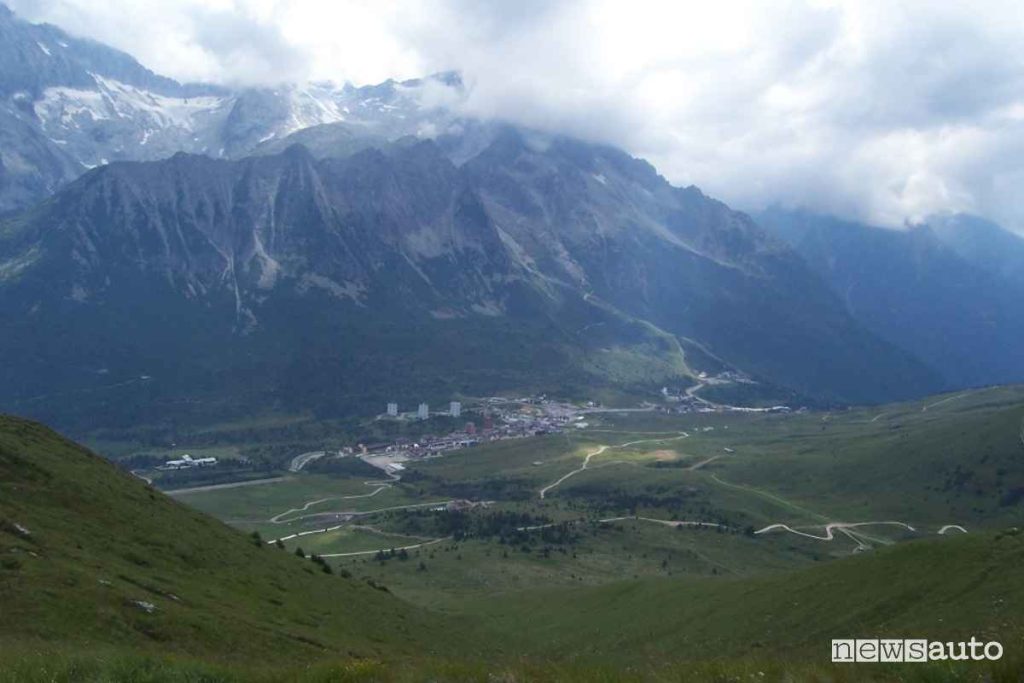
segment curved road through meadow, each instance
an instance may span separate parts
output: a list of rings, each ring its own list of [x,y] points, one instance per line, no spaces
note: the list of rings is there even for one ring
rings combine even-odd
[[[539,499],[545,499],[546,493],[550,490],[558,486],[568,479],[586,470],[590,464],[592,458],[605,452],[611,449],[622,448],[642,443],[651,442],[665,442],[683,439],[689,437],[688,432],[677,432],[678,436],[667,438],[658,438],[637,440],[616,445],[601,445],[596,449],[587,453],[583,463],[580,467],[564,475],[555,481],[539,490]]]

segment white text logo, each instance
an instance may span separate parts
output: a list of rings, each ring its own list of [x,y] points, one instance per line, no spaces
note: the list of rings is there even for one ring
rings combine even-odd
[[[984,642],[972,637],[969,641],[952,642],[932,641],[924,639],[846,639],[832,640],[831,654],[833,663],[889,662],[970,661],[997,661],[1003,656],[1003,646],[995,641]]]

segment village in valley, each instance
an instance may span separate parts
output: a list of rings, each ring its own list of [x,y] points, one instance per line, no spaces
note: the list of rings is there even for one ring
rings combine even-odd
[[[449,427],[451,422],[465,420],[462,425],[444,434],[424,433],[416,437],[398,436],[390,440],[366,441],[342,447],[336,451],[320,450],[300,453],[291,458],[288,468],[289,472],[299,472],[308,465],[323,458],[356,457],[392,476],[405,470],[405,462],[440,457],[446,453],[496,441],[563,433],[567,430],[585,430],[595,418],[608,413],[637,413],[698,414],[736,412],[788,413],[792,408],[784,405],[754,408],[729,405],[710,401],[697,393],[703,387],[755,383],[744,375],[727,371],[713,377],[701,372],[695,384],[687,388],[663,387],[657,397],[633,407],[609,407],[592,400],[574,402],[550,398],[543,394],[524,397],[491,396],[466,402],[451,400],[445,410],[431,411],[429,403],[419,402],[412,410],[403,410],[397,401],[387,402],[384,412],[374,416],[373,421],[401,424],[429,423],[436,418],[445,418],[444,424]],[[155,469],[165,471],[212,467],[218,465],[217,457],[193,458],[188,454],[170,460]]]

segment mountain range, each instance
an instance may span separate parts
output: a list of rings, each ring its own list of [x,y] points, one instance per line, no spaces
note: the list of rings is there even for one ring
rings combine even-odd
[[[147,70],[129,55],[93,41],[75,37],[54,26],[30,24],[0,4],[0,118],[5,143],[0,154],[0,212],[11,212],[31,205],[90,168],[118,160],[157,160],[181,151],[223,158],[243,156],[295,132],[326,123],[343,122],[361,137],[372,141],[432,130],[450,119],[442,107],[423,107],[420,102],[433,99],[439,103],[456,96],[462,84],[455,74],[443,74],[427,79],[387,83],[361,88],[320,83],[234,90],[207,84],[182,84]]]
[[[809,213],[772,209],[756,215],[758,223],[789,242],[844,302],[848,311],[870,330],[942,372],[951,388],[1024,381],[1024,349],[1019,342],[1024,330],[1024,239],[973,216],[943,216],[930,219],[927,223],[899,230],[884,229]]]
[[[0,225],[0,407],[70,425],[246,414],[268,408],[330,414],[355,410],[374,413],[378,402],[526,390],[584,394],[595,386],[645,392],[668,385],[692,386],[700,372],[733,371],[760,383],[774,396],[808,402],[876,402],[1020,376],[1024,363],[1011,352],[979,357],[1014,333],[1011,289],[980,311],[966,303],[1013,277],[1014,261],[970,290],[956,284],[986,270],[988,236],[969,241],[951,224],[928,233],[963,268],[919,285],[922,292],[950,290],[923,312],[903,304],[878,311],[851,298],[840,277],[823,265],[830,253],[811,250],[792,220],[767,213],[751,218],[692,188],[673,187],[648,164],[611,147],[460,114],[465,87],[456,73],[363,87],[312,84],[236,90],[205,84],[181,84],[147,70],[128,55],[48,25],[31,25],[0,6],[0,209],[9,215]],[[993,328],[980,346],[951,334],[967,309]],[[894,245],[879,246],[895,270],[935,255]],[[886,296],[917,301],[922,294],[896,283]],[[947,350],[928,345],[939,330]]]

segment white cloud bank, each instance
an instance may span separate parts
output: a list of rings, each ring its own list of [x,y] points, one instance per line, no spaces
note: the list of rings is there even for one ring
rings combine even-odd
[[[466,106],[473,112],[614,144],[651,161],[675,184],[693,184],[739,208],[755,209],[776,202],[894,226],[940,211],[972,211],[1024,232],[1024,118],[1024,13],[1017,2],[831,1],[779,2],[655,2],[646,0],[484,1],[469,0],[332,0],[14,0],[11,7],[30,20],[47,21],[129,51],[152,69],[179,79],[251,84],[311,79],[367,83],[449,69],[459,69],[472,89]]]

